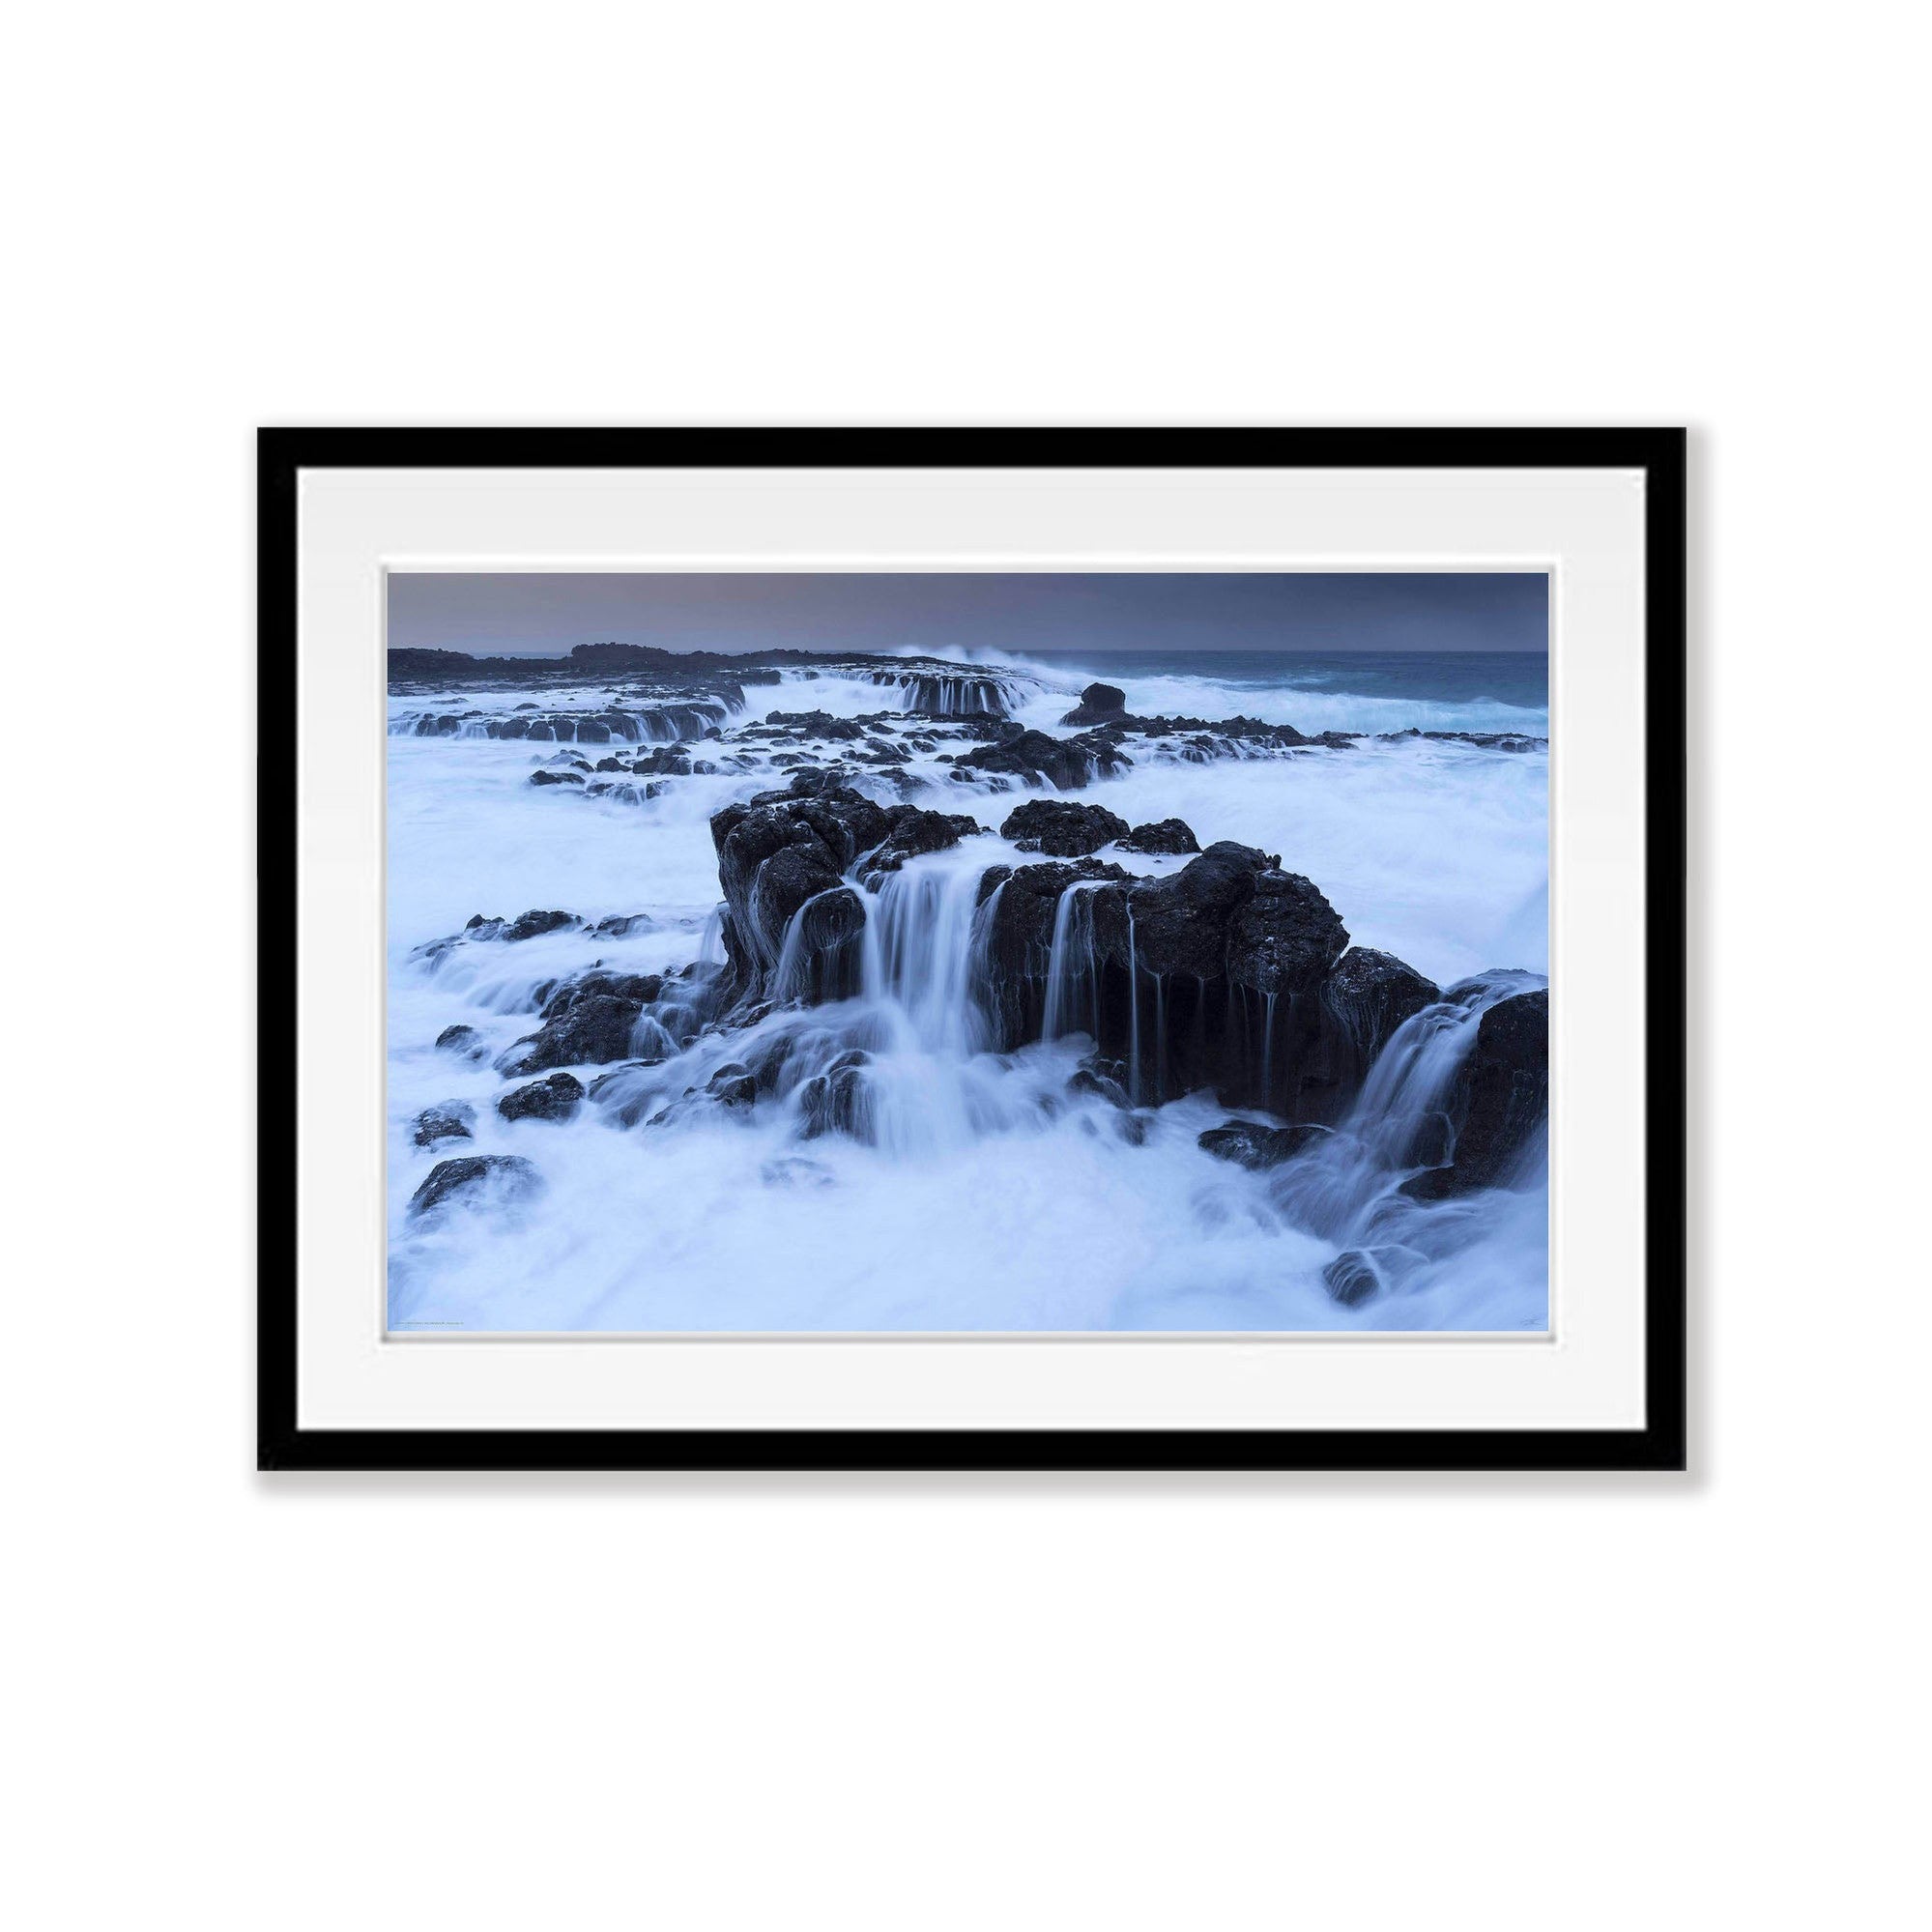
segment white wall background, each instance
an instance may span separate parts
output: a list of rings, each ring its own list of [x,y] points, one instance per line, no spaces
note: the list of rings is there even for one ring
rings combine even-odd
[[[14,1853],[1,1879],[26,1926],[1248,1927],[1895,1925],[1922,1910],[1924,1232],[1925,445],[1922,19],[1860,1],[1802,15],[1706,5],[1373,7],[387,5],[40,9],[10,28],[5,410],[9,1035],[6,1400]],[[251,1475],[251,431],[256,422],[1560,422],[1689,421],[1695,440],[1696,1475],[1686,1481],[278,1481]]]

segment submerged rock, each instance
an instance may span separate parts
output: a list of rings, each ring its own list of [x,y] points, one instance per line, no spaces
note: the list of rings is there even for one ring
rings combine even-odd
[[[1124,836],[1129,829],[1125,820],[1104,807],[1051,799],[1034,799],[1020,805],[1000,825],[1000,834],[1025,850],[1037,850],[1053,857],[1084,856]]]
[[[586,1090],[582,1082],[568,1073],[559,1072],[503,1095],[497,1102],[497,1111],[506,1122],[529,1117],[557,1122],[569,1118],[584,1099]]]
[[[738,1062],[728,1062],[715,1070],[706,1084],[706,1092],[720,1105],[728,1107],[746,1107],[754,1105],[758,1096],[757,1082],[746,1066]]]
[[[1357,1307],[1379,1292],[1383,1284],[1380,1273],[1370,1253],[1360,1249],[1350,1249],[1338,1255],[1324,1267],[1322,1279],[1332,1298],[1342,1306]]]
[[[516,1156],[493,1155],[459,1157],[439,1163],[413,1195],[406,1213],[412,1218],[420,1218],[454,1198],[467,1200],[488,1197],[506,1201],[523,1201],[541,1192],[544,1184],[537,1168],[529,1160]]]
[[[1301,1123],[1280,1128],[1250,1122],[1230,1121],[1218,1128],[1206,1130],[1197,1137],[1197,1145],[1205,1152],[1254,1172],[1283,1165],[1316,1141],[1330,1138],[1330,1130],[1314,1123]]]
[[[866,1106],[865,1072],[870,1056],[863,1050],[853,1049],[840,1055],[824,1072],[805,1081],[799,1088],[800,1138],[810,1140],[836,1132],[863,1139],[871,1139]]]
[[[445,1028],[437,1037],[435,1044],[437,1050],[449,1053],[466,1059],[478,1060],[486,1056],[487,1047],[475,1028],[466,1024],[456,1024]]]
[[[417,1115],[413,1124],[413,1141],[418,1146],[431,1146],[444,1139],[472,1138],[476,1112],[473,1107],[458,1101],[448,1101],[423,1110]]]

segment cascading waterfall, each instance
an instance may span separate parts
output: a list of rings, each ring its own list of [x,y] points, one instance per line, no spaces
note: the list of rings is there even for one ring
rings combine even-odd
[[[1050,1042],[1071,1031],[1083,1031],[1098,1038],[1100,1004],[1100,964],[1094,941],[1093,896],[1103,880],[1074,882],[1059,896],[1052,936],[1042,1038]]]
[[[974,909],[983,865],[922,866],[914,864],[885,878],[877,895],[869,895],[861,971],[862,998],[894,1007],[904,1014],[919,1046],[926,1052],[965,1056],[985,1048],[988,1032],[974,983],[975,930],[984,931],[985,921]]]
[[[1447,1108],[1456,1077],[1473,1049],[1482,1016],[1500,1000],[1543,983],[1541,976],[1510,971],[1480,974],[1404,1022],[1377,1055],[1352,1108],[1338,1130],[1277,1171],[1272,1188],[1276,1201],[1291,1224],[1342,1246],[1399,1240],[1404,1227],[1430,1211],[1398,1193],[1401,1181],[1420,1168],[1447,1165],[1455,1153]]]

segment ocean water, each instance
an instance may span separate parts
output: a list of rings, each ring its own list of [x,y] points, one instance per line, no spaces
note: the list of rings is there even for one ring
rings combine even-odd
[[[1148,1113],[1144,1144],[1128,1145],[1105,1105],[1066,1101],[1065,1081],[1090,1044],[1077,1033],[1000,1057],[979,1050],[969,1022],[970,899],[987,865],[1025,860],[995,830],[1023,794],[955,782],[948,765],[914,758],[918,804],[978,816],[984,835],[909,867],[874,905],[866,993],[843,1007],[776,1013],[752,1034],[704,1040],[649,1078],[669,1101],[757,1039],[782,1036],[807,1054],[863,1039],[879,1070],[878,1145],[832,1136],[801,1143],[795,1110],[779,1103],[624,1128],[589,1106],[564,1124],[497,1117],[504,1077],[433,1048],[445,1026],[471,1024],[493,1054],[535,1029],[532,999],[543,982],[591,966],[660,971],[714,952],[719,885],[707,820],[724,803],[783,782],[783,770],[675,778],[646,803],[529,785],[556,745],[397,735],[389,739],[389,1315],[395,1330],[630,1331],[1512,1330],[1545,1326],[1547,1191],[1543,1179],[1456,1201],[1397,1208],[1350,1174],[1300,1175],[1299,1193],[1204,1155],[1194,1140],[1228,1114],[1204,1095],[1176,1100]],[[1081,794],[1135,822],[1178,816],[1200,837],[1259,846],[1322,888],[1358,944],[1390,950],[1443,986],[1500,969],[1523,986],[1547,973],[1547,755],[1406,737],[1341,752],[1185,762],[1151,759]],[[1093,678],[1119,684],[1136,713],[1288,722],[1302,731],[1547,733],[1545,662],[1513,654],[1109,653],[971,654],[1001,673],[1022,721],[1049,731]],[[408,1199],[440,1158],[474,1153],[522,1154],[543,1174],[540,1197],[414,1221]],[[649,919],[620,939],[572,929],[517,944],[463,945],[427,964],[416,949],[459,931],[473,914],[512,916],[533,907]],[[782,709],[859,715],[891,707],[893,695],[854,677],[797,675],[751,691],[732,729]],[[1367,1228],[1401,1247],[1401,1285],[1350,1310],[1329,1296],[1320,1270]],[[476,1139],[423,1150],[410,1137],[417,1112],[448,1100],[476,1109]],[[547,687],[536,664],[528,690],[474,693],[480,706],[584,706],[583,687]],[[1451,1014],[1414,1052],[1419,1080],[1453,1071],[1462,1021]],[[1170,872],[1184,860],[1130,855],[1130,872]],[[424,701],[391,698],[398,722]]]

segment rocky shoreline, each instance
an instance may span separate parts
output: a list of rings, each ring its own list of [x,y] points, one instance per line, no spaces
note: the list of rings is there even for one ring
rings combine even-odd
[[[1201,1151],[1261,1177],[1289,1222],[1327,1236],[1322,1203],[1339,1183],[1406,1213],[1513,1182],[1541,1144],[1547,1105],[1547,992],[1534,975],[1496,972],[1442,989],[1389,953],[1353,946],[1341,915],[1313,882],[1260,850],[1224,840],[1205,845],[1178,819],[1134,826],[1097,802],[1036,794],[985,824],[975,814],[879,801],[847,782],[851,766],[811,764],[709,818],[721,896],[717,957],[645,975],[593,966],[533,988],[531,1029],[494,1057],[503,1120],[599,1119],[619,1131],[780,1110],[800,1144],[831,1135],[878,1140],[883,1112],[906,1099],[882,1093],[877,1009],[882,987],[909,1000],[946,980],[963,1047],[995,1057],[1078,1035],[1089,1044],[1060,1104],[1095,1109],[1130,1145],[1139,1144],[1156,1110],[1185,1096],[1210,1096],[1233,1116],[1198,1135]],[[443,1155],[410,1198],[407,1218],[424,1222],[473,1201],[532,1198],[545,1180],[529,1157],[453,1152],[475,1137],[476,1110],[454,1100],[423,1110],[411,1124],[415,1144]],[[959,763],[994,777],[1039,772],[1029,735],[1065,753],[1142,735],[1150,720],[1114,721],[1059,740],[970,714],[949,723],[978,748]],[[563,931],[620,937],[648,913],[589,921],[557,908],[485,917],[416,953],[430,973],[467,947],[513,946]],[[1409,1248],[1394,1240],[1342,1253],[1323,1278],[1334,1300],[1351,1310],[1397,1285]],[[781,714],[764,721],[777,742],[813,733],[860,751],[877,736],[876,722]],[[449,1026],[436,1045],[461,1060],[480,1051],[471,1027]],[[1001,844],[974,867],[969,844],[994,834],[1036,858],[1014,864]],[[1314,744],[1283,727],[1257,727],[1287,752]],[[936,720],[897,713],[895,729],[931,735]],[[1089,687],[1081,708],[1105,711],[1109,687]],[[1186,862],[1148,874],[1140,853]]]

